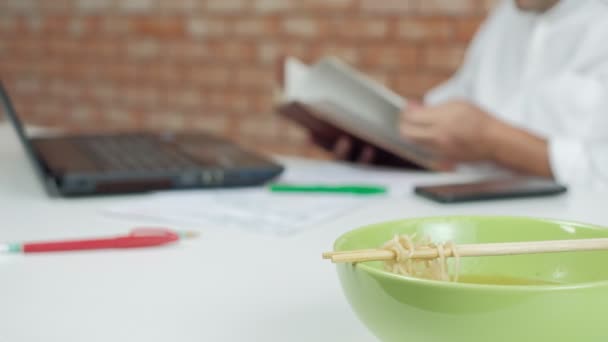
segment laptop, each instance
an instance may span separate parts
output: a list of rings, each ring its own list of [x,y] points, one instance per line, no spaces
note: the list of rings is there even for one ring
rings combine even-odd
[[[142,132],[104,135],[70,135],[39,137],[31,137],[27,135],[4,86],[0,81],[0,99],[7,115],[37,172],[43,181],[49,194],[56,196],[79,196],[141,192],[172,189],[183,189],[251,186],[263,184],[282,174],[284,167],[266,158],[243,149],[235,144],[210,134],[202,133],[152,133]]]

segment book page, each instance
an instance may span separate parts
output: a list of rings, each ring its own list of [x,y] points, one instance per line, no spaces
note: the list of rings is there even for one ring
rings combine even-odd
[[[305,87],[307,77],[309,76],[311,67],[303,63],[297,59],[289,56],[285,62],[284,85],[284,96],[289,99],[296,98],[307,90],[302,87]]]
[[[303,72],[301,68],[293,68],[298,65],[292,60],[286,67],[286,80],[287,100],[297,100],[307,103],[329,101],[347,109],[349,113],[353,114],[369,123],[385,130],[395,132],[398,125],[399,115],[406,105],[406,100],[379,83],[374,81],[345,64],[334,58],[327,58]],[[297,84],[288,84],[293,81]]]

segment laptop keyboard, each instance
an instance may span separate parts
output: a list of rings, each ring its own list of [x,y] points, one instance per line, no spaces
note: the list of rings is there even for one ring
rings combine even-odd
[[[155,137],[146,135],[123,135],[119,136],[110,136],[88,137],[77,142],[85,151],[98,165],[104,171],[165,171],[176,171],[198,167],[198,164],[169,146],[171,145],[164,144]]]

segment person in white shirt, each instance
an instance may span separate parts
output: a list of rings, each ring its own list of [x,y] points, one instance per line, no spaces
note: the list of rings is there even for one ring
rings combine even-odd
[[[405,138],[416,142],[459,165],[493,164],[520,173],[554,178],[569,185],[608,186],[608,0],[504,0],[490,16],[478,32],[466,56],[464,64],[452,78],[427,94],[422,105],[410,105],[402,116],[401,133]],[[338,156],[350,155],[348,140],[339,139],[334,149]],[[367,162],[374,158],[373,150],[365,147],[356,159]]]
[[[509,0],[503,2],[480,29],[467,54],[464,64],[452,79],[427,94],[423,106],[412,106],[403,115],[401,131],[406,138],[417,142],[455,162],[491,162],[512,170],[533,175],[552,177],[567,184],[592,186],[608,184],[608,0]]]

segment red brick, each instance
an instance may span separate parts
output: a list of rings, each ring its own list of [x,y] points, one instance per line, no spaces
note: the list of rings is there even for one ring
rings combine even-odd
[[[12,89],[16,92],[29,95],[33,95],[39,93],[41,89],[41,84],[40,79],[34,78],[24,78],[17,81]]]
[[[325,56],[332,56],[337,57],[341,59],[350,64],[358,64],[360,61],[360,56],[361,52],[359,48],[354,45],[346,45],[333,42],[331,43],[327,43],[317,46],[315,50],[313,50],[316,57],[321,58]]]
[[[427,14],[457,14],[461,15],[464,14],[477,13],[483,11],[480,7],[476,0],[421,0],[418,5],[419,6],[418,10],[422,13]]]
[[[311,38],[319,36],[322,33],[321,22],[312,18],[308,17],[295,17],[291,18],[287,18],[283,21],[282,26],[284,31],[287,35],[296,37],[305,38]]]
[[[232,69],[227,67],[208,65],[193,65],[184,76],[184,81],[189,81],[195,87],[207,86],[224,87],[232,80]]]
[[[17,109],[20,113],[24,113],[25,116],[28,120],[30,117],[35,119],[34,123],[40,123],[48,125],[57,126],[65,126],[65,116],[66,112],[64,108],[55,101],[47,101],[44,103],[34,103],[31,108],[29,108],[26,110]],[[14,102],[18,105],[18,100]]]
[[[414,12],[416,8],[416,0],[360,0],[361,11],[366,12],[372,13],[389,14],[402,14]]]
[[[197,115],[187,118],[188,127],[189,129],[207,131],[216,134],[224,135],[228,128],[228,120],[226,115],[220,115],[208,113],[198,113],[203,115]]]
[[[255,0],[252,4],[255,12],[264,14],[280,12],[299,9],[302,2],[301,0]]]
[[[217,107],[219,108],[234,113],[251,114],[252,96],[242,91],[233,90],[225,93],[222,97],[222,103]]]
[[[419,51],[414,47],[397,44],[392,44],[388,45],[376,46],[371,45],[365,47],[362,53],[362,62],[364,65],[377,66],[381,69],[409,68],[414,67],[417,65],[419,57]]]
[[[50,16],[47,16],[43,18],[41,30],[43,34],[48,35],[64,35],[70,30],[68,30],[71,21],[69,16],[65,15],[54,15]]]
[[[499,0],[482,0],[482,5],[485,12],[488,12],[494,9],[501,1]]]
[[[80,38],[84,37],[94,39],[100,36],[101,32],[105,29],[105,24],[102,17],[95,15],[88,15],[74,18],[70,21],[67,28],[68,32],[72,37],[76,37]]]
[[[142,76],[143,79],[152,81],[158,84],[165,86],[169,84],[176,84],[182,82],[184,78],[181,74],[179,67],[173,63],[162,63],[160,64],[156,64],[154,68],[147,68],[145,73]]]
[[[114,60],[122,58],[126,55],[127,51],[122,44],[118,44],[115,40],[104,38],[106,39],[89,39],[80,42],[81,48],[99,60]]]
[[[362,67],[361,70],[366,76],[379,83],[384,85],[389,86],[389,81],[390,77],[389,76],[394,73],[398,73],[402,72],[402,69],[398,69],[391,72],[377,70],[376,68],[372,69],[368,67]]]
[[[132,24],[130,18],[126,16],[104,16],[102,19],[100,24],[102,32],[101,34],[113,36],[123,37],[126,35],[131,33]]]
[[[122,0],[117,2],[117,6],[118,6],[120,10],[127,12],[134,13],[147,13],[157,9],[157,1],[165,1],[163,0]]]
[[[0,32],[4,34],[5,33],[15,33],[17,29],[17,21],[15,16],[0,16]]]
[[[261,42],[257,47],[257,60],[263,64],[268,65],[274,65],[278,60],[281,56],[281,49],[278,44],[279,43],[273,42]]]
[[[146,38],[135,41],[129,42],[127,46],[127,56],[130,58],[139,60],[146,59],[152,59],[158,57],[160,51],[160,47],[158,41],[154,39],[150,38]]]
[[[271,70],[261,68],[257,67],[249,67],[245,68],[239,68],[234,71],[234,77],[235,85],[241,87],[256,89],[262,91],[270,92],[272,87],[275,83],[274,80],[274,76]]]
[[[387,20],[374,18],[355,18],[339,17],[328,21],[330,33],[337,36],[359,40],[368,39],[380,39],[387,36],[389,28],[389,24]]]
[[[71,0],[55,0],[51,1],[37,1],[38,3],[39,9],[44,12],[63,12],[70,11],[73,7],[73,1]]]
[[[204,2],[200,0],[161,0],[159,3],[159,8],[161,12],[166,13],[176,12],[177,13],[190,14],[194,11],[201,11]]]
[[[255,44],[236,41],[217,40],[217,41],[209,42],[209,48],[214,52],[214,56],[217,61],[228,62],[233,62],[250,63],[254,61],[256,57],[256,49]]]
[[[240,36],[245,36],[249,37],[256,36],[266,36],[275,34],[279,29],[279,23],[271,18],[257,17],[259,18],[239,18],[233,22],[233,31],[235,35]]]
[[[456,21],[455,28],[455,35],[457,40],[466,43],[470,42],[473,38],[477,32],[483,20],[481,18],[477,19],[472,19],[469,18],[465,19],[460,19]]]
[[[113,8],[113,0],[76,0],[76,8],[83,12],[104,12],[109,10]],[[55,1],[45,1],[45,3],[53,2]]]
[[[160,102],[160,96],[158,89],[151,87],[138,84],[127,84],[119,87],[115,98],[118,102],[123,103],[129,106],[147,109],[154,109]]]
[[[420,99],[431,89],[442,83],[450,77],[449,73],[412,72],[404,72],[398,74],[391,83],[393,89],[398,93],[409,98]]]
[[[225,109],[225,103],[229,102],[228,100],[227,93],[224,91],[218,90],[220,91],[210,91],[206,94],[207,100],[207,104],[212,110],[217,111],[221,109]]]
[[[69,120],[74,124],[86,124],[91,122],[93,118],[92,110],[86,106],[72,104],[67,113]]]
[[[43,20],[42,16],[37,16],[33,15],[35,16],[28,16],[21,18],[20,25],[22,25],[23,30],[26,31],[31,34],[37,34],[41,32],[43,27]]]
[[[109,126],[118,128],[123,129],[133,128],[137,126],[138,113],[120,107],[112,106],[112,107],[103,109],[104,116],[104,120]]]
[[[68,82],[61,80],[54,80],[50,81],[48,91],[51,96],[63,99],[74,100],[80,96],[82,91],[81,87],[76,84],[72,82]]]
[[[131,26],[133,31],[137,34],[160,37],[179,37],[185,35],[185,26],[183,20],[176,16],[166,17],[160,17],[140,16],[132,19]]]
[[[273,84],[273,86],[268,91],[264,91],[252,96],[251,102],[251,106],[250,111],[254,113],[271,114],[275,113],[275,107],[277,103],[274,91],[276,91],[277,84]]]
[[[43,49],[40,45],[35,42],[31,41],[16,41],[11,43],[10,48],[12,53],[23,58],[33,58],[43,55]]]
[[[194,108],[198,108],[202,106],[204,100],[200,93],[196,88],[192,87],[181,87],[179,88],[174,88],[170,89],[168,94],[166,103],[165,104],[168,108],[179,109],[183,111],[191,110]]]
[[[302,59],[307,62],[311,62],[313,60],[318,58],[319,56],[315,54],[315,49],[303,41],[299,40],[291,40],[287,41],[283,40],[277,40],[279,41],[264,42],[255,47],[257,48],[256,55],[256,60],[266,65],[275,66],[279,59],[279,58],[287,56],[293,56]]]
[[[38,1],[32,0],[3,0],[2,8],[8,12],[12,12],[31,13],[39,9],[38,5]]]
[[[310,140],[310,135],[308,130],[291,122],[286,122],[284,131],[282,129],[283,136],[286,140],[290,142],[301,143],[308,143]]]
[[[144,127],[151,130],[157,130],[161,131],[170,130],[182,130],[186,129],[186,126],[183,113],[178,111],[165,111],[163,112],[154,112],[146,113],[146,119],[144,122]]]
[[[424,59],[423,64],[431,69],[444,70],[455,70],[460,66],[464,58],[465,52],[466,50],[464,46],[433,46],[425,49],[424,54]]]
[[[204,38],[208,37],[219,36],[223,37],[227,32],[225,20],[220,19],[206,18],[194,18],[187,21],[187,31],[192,37],[199,38]]]
[[[93,102],[110,104],[115,102],[120,96],[120,94],[116,89],[115,85],[109,83],[101,82],[96,82],[95,86],[91,86],[86,89],[87,97]]]
[[[78,41],[72,40],[56,40],[49,43],[48,48],[49,57],[60,58],[58,59],[74,58],[78,56],[82,51],[81,46]]]
[[[205,5],[205,9],[211,12],[230,13],[241,13],[244,9],[248,8],[248,1],[244,0],[206,0]]]
[[[322,12],[330,11],[343,12],[356,8],[356,1],[350,0],[308,0],[306,1],[300,1],[300,6],[304,9],[317,11]]]
[[[200,41],[196,41],[173,39],[162,39],[158,41],[160,53],[159,51],[159,58],[164,60],[182,63],[194,63],[192,62],[200,63],[204,61],[209,61],[216,54],[211,49],[207,43]]]
[[[413,17],[408,17],[399,20],[398,27],[398,37],[404,39],[403,40],[432,42],[439,41],[444,42],[451,39],[453,35],[454,28],[449,18],[441,17],[429,18],[423,17],[419,18]]]
[[[257,115],[256,117],[248,120],[241,120],[239,126],[239,130],[241,134],[247,137],[261,138],[271,140],[276,140],[279,135],[279,127],[278,118],[274,115]]]

